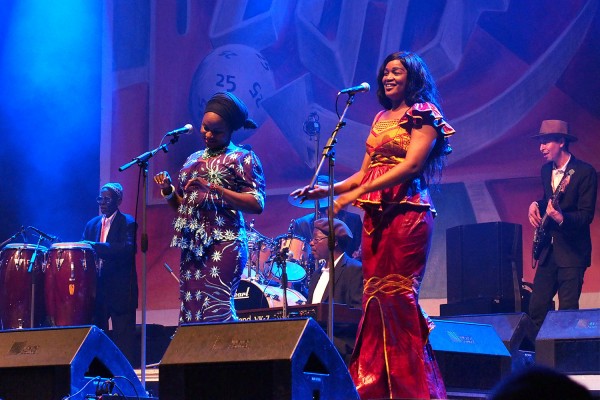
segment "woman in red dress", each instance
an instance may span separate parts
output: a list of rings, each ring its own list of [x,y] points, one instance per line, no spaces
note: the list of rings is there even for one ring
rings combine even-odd
[[[335,194],[339,196],[333,205],[336,212],[352,202],[365,211],[362,239],[362,258],[365,283],[363,297],[363,314],[350,367],[350,373],[362,399],[399,398],[446,398],[445,388],[428,339],[433,324],[420,307],[418,297],[431,242],[435,212],[428,187],[433,180],[439,179],[446,156],[450,151],[447,137],[454,133],[454,129],[445,121],[439,105],[437,89],[424,61],[413,52],[395,52],[385,59],[378,73],[378,99],[384,109],[375,116],[366,145],[366,153],[360,170],[347,179],[335,185]],[[291,195],[319,198],[326,196],[327,187],[316,186],[311,190],[305,188],[295,191]]]

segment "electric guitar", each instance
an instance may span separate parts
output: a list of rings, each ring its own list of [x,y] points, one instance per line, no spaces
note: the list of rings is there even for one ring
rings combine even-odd
[[[545,214],[536,230],[534,235],[532,252],[534,261],[539,259],[543,249],[546,248],[550,241],[551,237],[547,229],[548,214]],[[557,209],[560,198],[570,181],[570,177],[574,174],[575,170],[571,169],[565,173],[558,186],[554,192],[550,200],[553,207]]]

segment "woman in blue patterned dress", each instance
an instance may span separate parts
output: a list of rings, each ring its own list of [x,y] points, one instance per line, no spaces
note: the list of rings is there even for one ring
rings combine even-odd
[[[254,152],[231,144],[232,133],[239,129],[256,129],[256,123],[248,118],[248,112],[244,103],[232,93],[221,92],[214,95],[207,103],[200,130],[207,148],[189,156],[179,173],[176,188],[167,172],[163,171],[154,176],[154,181],[161,187],[161,193],[171,207],[177,211],[178,215],[174,222],[175,233],[170,246],[181,248],[180,275],[181,280],[180,293],[181,300],[180,324],[237,320],[234,305],[234,295],[238,286],[242,270],[248,258],[247,240],[243,212],[258,214],[263,211],[265,198],[265,184],[261,163]]]

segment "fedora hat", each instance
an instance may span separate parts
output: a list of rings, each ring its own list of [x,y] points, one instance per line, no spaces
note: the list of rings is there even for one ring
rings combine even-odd
[[[550,136],[562,136],[567,140],[572,142],[577,141],[577,137],[574,136],[568,133],[568,126],[567,122],[560,120],[544,120],[541,125],[539,133],[531,137],[538,138]]]

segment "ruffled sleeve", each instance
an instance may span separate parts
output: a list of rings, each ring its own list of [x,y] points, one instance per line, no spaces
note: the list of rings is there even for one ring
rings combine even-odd
[[[446,121],[441,113],[435,105],[426,101],[425,103],[416,103],[411,107],[400,121],[400,125],[409,131],[412,128],[420,129],[423,125],[432,125],[439,135],[437,136],[444,140],[443,154],[451,154],[452,149],[448,140],[449,137],[456,133],[455,132],[454,128]]]

